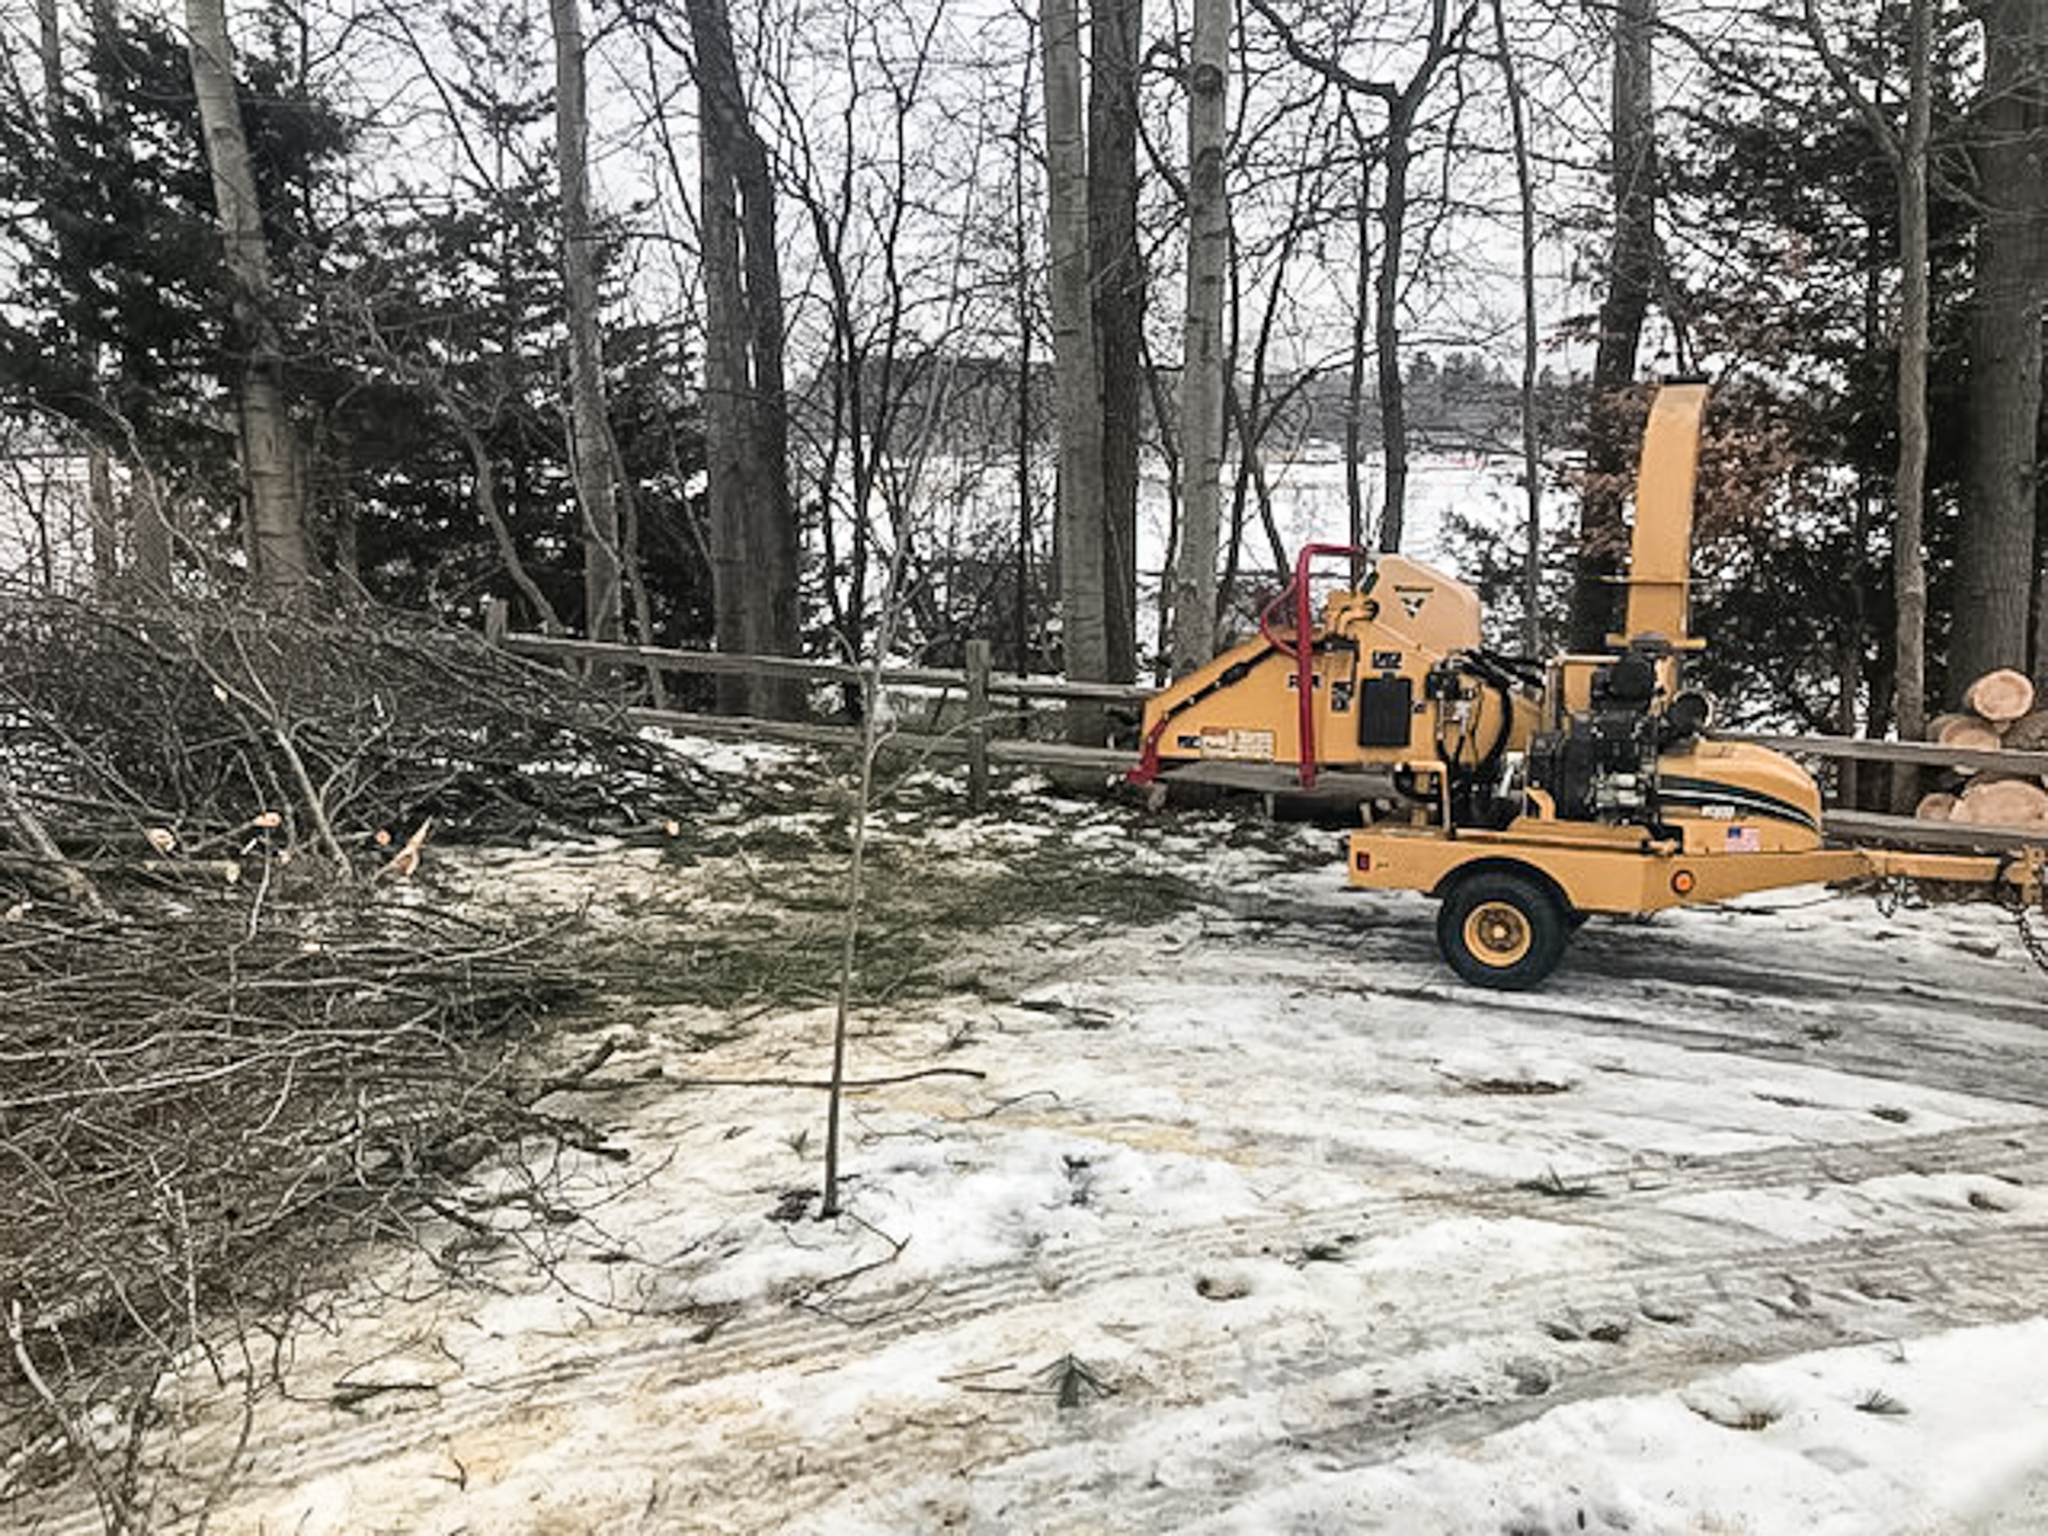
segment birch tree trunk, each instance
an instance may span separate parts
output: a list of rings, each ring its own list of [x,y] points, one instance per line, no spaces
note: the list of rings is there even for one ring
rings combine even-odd
[[[1079,16],[1075,0],[1041,0],[1041,21],[1046,117],[1049,287],[1059,439],[1057,516],[1064,672],[1071,681],[1107,681],[1109,660],[1105,622],[1105,563],[1101,388],[1090,292],[1091,258]],[[1105,736],[1105,714],[1098,705],[1070,705],[1067,716],[1070,740],[1098,744]]]
[[[245,541],[256,590],[266,599],[285,602],[299,601],[312,578],[313,565],[305,515],[300,451],[285,392],[282,343],[271,311],[273,298],[268,252],[233,72],[222,0],[185,0],[190,64],[223,244],[234,326],[234,345],[244,360],[236,393],[246,494]]]
[[[585,633],[592,640],[615,640],[621,633],[622,594],[619,519],[608,428],[608,407],[604,380],[594,236],[590,214],[585,51],[579,0],[549,0],[556,67],[556,133],[560,188],[560,217],[568,357],[570,461],[581,518],[584,559]]]
[[[1216,573],[1220,527],[1220,488],[1225,427],[1225,357],[1224,324],[1229,236],[1229,218],[1224,169],[1231,0],[1195,0],[1188,91],[1188,206],[1189,246],[1181,413],[1184,450],[1183,505],[1174,575],[1173,672],[1183,675],[1210,660],[1215,650]]]

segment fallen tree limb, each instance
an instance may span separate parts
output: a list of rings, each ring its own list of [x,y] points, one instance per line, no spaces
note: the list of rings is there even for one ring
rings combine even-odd
[[[110,912],[92,882],[64,856],[39,819],[26,806],[4,761],[0,761],[0,809],[31,857],[31,868],[45,878],[71,906],[97,920],[105,920]]]

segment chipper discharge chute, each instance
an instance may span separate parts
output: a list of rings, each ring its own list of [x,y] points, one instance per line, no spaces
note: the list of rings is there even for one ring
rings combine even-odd
[[[1148,700],[1135,784],[1182,779],[1355,798],[1366,820],[1349,838],[1349,881],[1360,888],[1420,890],[1441,900],[1436,933],[1445,960],[1467,981],[1500,989],[1536,986],[1554,969],[1576,924],[1588,913],[1643,913],[1807,882],[1902,876],[2013,886],[2031,902],[2041,894],[2040,850],[1978,856],[1831,845],[1824,834],[1820,787],[1792,758],[1754,743],[1713,739],[1711,702],[1682,683],[1682,662],[1703,644],[1687,632],[1693,495],[1706,386],[1680,382],[1660,389],[1646,430],[1638,478],[1624,629],[1603,652],[1531,661],[1500,656],[1483,646],[1478,595],[1459,581],[1418,561],[1331,544],[1302,549],[1291,585],[1262,614],[1258,633]],[[1312,564],[1337,557],[1364,577],[1313,602]]]

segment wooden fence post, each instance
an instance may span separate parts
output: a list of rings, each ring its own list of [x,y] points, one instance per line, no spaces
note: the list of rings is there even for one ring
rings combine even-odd
[[[990,677],[992,662],[992,645],[987,639],[968,639],[965,649],[966,692],[966,739],[968,766],[968,796],[970,812],[978,815],[987,809],[989,791],[989,763],[988,752]]]
[[[484,638],[487,644],[496,647],[502,644],[509,629],[509,602],[501,597],[488,597],[485,602],[483,617]]]

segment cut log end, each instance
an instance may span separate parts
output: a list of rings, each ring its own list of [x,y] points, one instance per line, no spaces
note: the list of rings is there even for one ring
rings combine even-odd
[[[2034,709],[2035,692],[2032,682],[2024,673],[2011,669],[1998,669],[1977,678],[1965,692],[1964,701],[1970,710],[1990,721],[2002,723],[2020,719]]]
[[[1957,799],[1950,820],[1978,825],[2007,826],[2029,826],[2048,823],[2048,789],[2034,779],[2000,778],[1973,782]]]
[[[1945,714],[1936,717],[1928,723],[1928,739],[1942,745],[1975,751],[1996,751],[2003,745],[1998,729],[1982,717],[1972,714]],[[1960,771],[1969,772],[1968,768],[1958,765]]]

